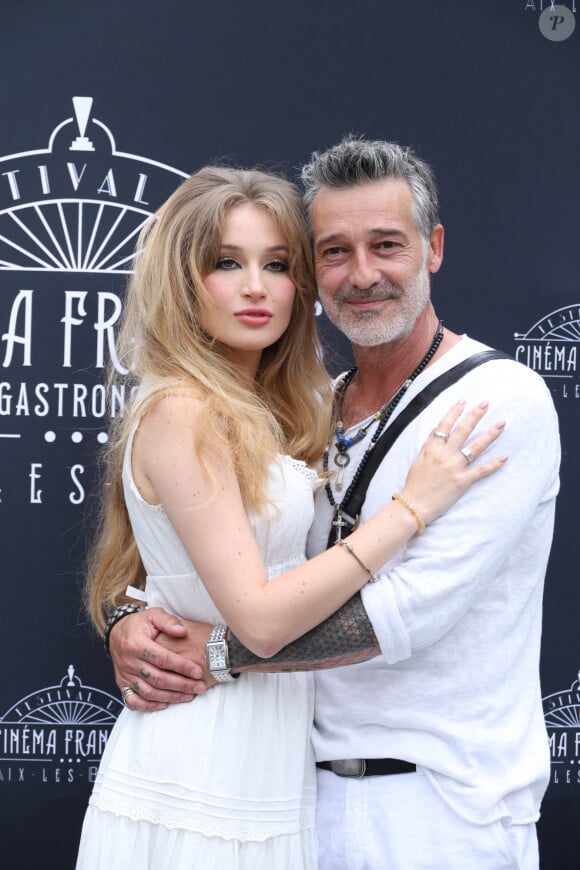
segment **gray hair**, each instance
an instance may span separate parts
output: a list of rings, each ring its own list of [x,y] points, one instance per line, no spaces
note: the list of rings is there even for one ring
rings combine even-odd
[[[304,202],[309,223],[312,203],[321,187],[344,188],[391,178],[404,181],[409,185],[413,198],[411,213],[414,222],[422,237],[429,241],[435,225],[439,223],[437,188],[433,172],[427,163],[417,157],[410,147],[404,147],[396,143],[378,140],[372,141],[353,135],[347,135],[336,145],[323,152],[313,152],[310,161],[303,166],[301,174],[304,189]]]

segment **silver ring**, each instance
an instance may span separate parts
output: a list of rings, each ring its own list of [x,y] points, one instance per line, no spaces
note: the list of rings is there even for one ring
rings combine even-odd
[[[437,430],[433,432],[433,437],[445,439],[443,440],[448,441],[449,435],[450,434],[440,431]]]
[[[127,686],[128,687],[124,687],[121,691],[121,695],[123,702],[123,703],[126,707],[127,704],[127,699],[129,695],[133,694],[137,694],[135,690],[131,687]]]
[[[463,447],[459,452],[464,456],[468,463],[469,464],[470,464],[474,461],[474,457],[470,450],[466,447]]]

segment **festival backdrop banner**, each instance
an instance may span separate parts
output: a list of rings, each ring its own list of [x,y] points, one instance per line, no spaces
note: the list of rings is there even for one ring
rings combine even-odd
[[[279,169],[296,178],[299,163],[351,130],[415,145],[437,170],[447,237],[446,261],[432,288],[437,309],[447,325],[508,352],[541,375],[551,389],[560,420],[563,448],[562,487],[546,587],[541,686],[553,768],[539,828],[543,870],[577,868],[576,819],[580,805],[580,647],[577,627],[580,599],[576,575],[580,310],[578,275],[578,201],[580,127],[574,107],[580,85],[576,3],[522,2],[454,4],[451,0],[365,1],[360,4],[297,1],[294,8],[252,0],[245,6],[226,0],[220,10],[171,0],[166,5],[128,0],[121,11],[109,0],[79,18],[79,7],[68,0],[36,11],[34,28],[25,22],[20,3],[5,3],[0,59],[4,82],[15,82],[0,98],[0,506],[2,593],[0,716],[0,865],[8,869],[73,868],[83,812],[106,740],[122,706],[102,646],[89,627],[81,602],[83,562],[93,523],[96,461],[107,442],[107,406],[120,415],[131,395],[114,343],[138,233],[153,212],[192,170],[215,159]],[[332,374],[350,366],[351,353],[345,340],[319,316]],[[116,371],[113,384],[106,389],[102,373],[110,360]]]

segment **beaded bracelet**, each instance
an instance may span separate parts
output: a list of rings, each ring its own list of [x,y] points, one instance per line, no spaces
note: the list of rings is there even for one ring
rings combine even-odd
[[[133,613],[139,612],[145,609],[145,606],[126,603],[115,608],[110,615],[107,621],[103,637],[103,641],[106,654],[111,659],[109,646],[110,634],[113,627],[123,618]]]
[[[352,545],[347,541],[343,539],[340,539],[335,542],[335,545],[345,547],[348,551],[355,559],[358,563],[366,572],[369,576],[369,581],[372,582],[376,581],[377,579],[376,575],[366,566],[356,553]]]
[[[421,534],[425,531],[426,525],[423,518],[413,505],[408,502],[400,493],[395,493],[392,497],[393,500],[398,500],[413,516],[417,523],[418,529],[416,534]]]

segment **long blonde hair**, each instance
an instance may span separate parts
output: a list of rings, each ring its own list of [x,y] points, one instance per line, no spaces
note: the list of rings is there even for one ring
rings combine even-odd
[[[187,178],[158,211],[140,235],[135,272],[128,286],[118,344],[118,356],[138,379],[155,384],[146,401],[122,419],[114,420],[106,456],[98,527],[88,564],[86,591],[87,609],[96,628],[102,634],[108,611],[124,601],[127,584],[143,585],[145,572],[132,531],[123,495],[122,466],[128,436],[137,416],[165,392],[190,390],[204,398],[203,420],[192,446],[203,464],[209,453],[233,462],[246,506],[259,511],[266,503],[267,468],[277,452],[286,452],[311,464],[321,458],[327,438],[330,415],[330,387],[315,329],[314,308],[316,293],[311,251],[299,189],[286,180],[261,171],[209,166]],[[203,331],[199,315],[212,304],[203,282],[218,261],[224,218],[231,208],[248,202],[263,208],[274,220],[289,248],[289,275],[297,289],[290,324],[283,336],[263,353],[255,382],[228,358],[227,350]]]

